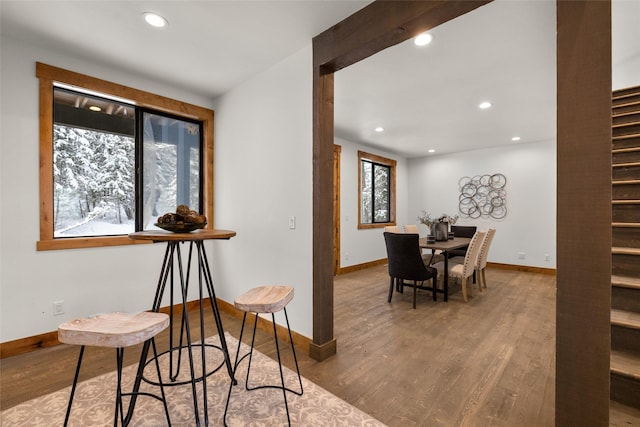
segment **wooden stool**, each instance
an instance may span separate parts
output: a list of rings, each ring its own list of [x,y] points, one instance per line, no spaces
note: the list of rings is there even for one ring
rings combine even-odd
[[[286,309],[286,305],[293,299],[294,289],[289,286],[261,286],[250,290],[237,298],[234,302],[235,308],[244,311],[243,319],[234,366],[234,377],[230,385],[224,415],[224,421],[225,427],[229,401],[238,366],[248,355],[249,359],[244,388],[248,391],[266,388],[282,389],[283,393],[288,424],[291,425],[286,392],[288,391],[299,396],[303,394],[303,388]],[[249,387],[249,376],[258,318],[258,313],[271,313],[281,381],[281,385],[264,385],[253,387]],[[296,391],[286,387],[282,367],[275,318],[275,313],[281,310],[284,311],[290,341],[301,391]],[[255,313],[255,319],[250,351],[239,359],[240,348],[246,320],[248,313]]]
[[[118,418],[120,418],[121,425],[125,425],[122,396],[141,395],[149,396],[162,401],[169,427],[171,425],[158,361],[154,337],[169,326],[169,318],[167,314],[152,312],[142,312],[140,313],[117,313],[103,314],[93,317],[76,319],[61,324],[58,329],[58,338],[60,342],[81,346],[79,357],[64,423],[67,426],[82,361],[85,346],[107,347],[116,348],[117,362],[117,384],[114,426],[118,426]],[[144,392],[130,393],[122,393],[121,385],[123,362],[124,347],[132,346],[146,341],[151,340],[161,394],[161,397],[153,394]]]

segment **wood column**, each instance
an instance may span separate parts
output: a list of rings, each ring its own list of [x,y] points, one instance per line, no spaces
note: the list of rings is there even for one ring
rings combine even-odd
[[[558,1],[557,9],[557,250],[556,401],[556,426],[607,426],[609,414],[610,302],[611,280],[611,6],[609,1]]]

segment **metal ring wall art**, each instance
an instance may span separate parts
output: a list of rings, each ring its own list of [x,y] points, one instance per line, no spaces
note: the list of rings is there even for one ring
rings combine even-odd
[[[497,219],[501,219],[505,217],[507,213],[506,202],[506,177],[502,174],[484,175],[478,175],[471,178],[467,176],[461,177],[458,183],[460,192],[459,201],[459,211],[462,216],[475,219],[482,217]]]

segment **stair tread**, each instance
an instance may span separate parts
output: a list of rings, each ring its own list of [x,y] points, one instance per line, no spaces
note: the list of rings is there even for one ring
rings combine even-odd
[[[632,133],[634,134],[630,134],[615,136],[612,137],[613,140],[620,140],[636,138],[640,137],[640,134],[638,133]]]
[[[640,204],[640,199],[621,199],[619,200],[612,200],[612,204]]]
[[[632,353],[615,350],[611,350],[610,368],[611,372],[638,380],[640,380],[640,355]]]
[[[612,126],[613,129],[617,129],[627,127],[638,126],[636,125],[640,124],[640,121],[629,121],[631,122],[626,122],[622,123],[614,124]]]
[[[630,228],[640,228],[640,223],[632,222],[613,222],[611,227]]]
[[[612,183],[614,185],[633,184],[640,184],[640,179],[636,179],[638,180],[613,180]]]
[[[612,278],[612,286],[629,288],[636,289],[640,289],[640,278],[631,277],[627,276],[623,276],[613,275]]]
[[[623,326],[628,328],[640,330],[640,313],[635,312],[616,309],[611,309],[611,325]]]
[[[640,248],[619,247],[612,247],[612,254],[633,255],[640,255]]]
[[[635,152],[640,151],[640,147],[624,147],[626,148],[622,148],[612,149],[612,153],[614,154],[630,152]]]
[[[618,163],[613,163],[612,166],[613,167],[615,168],[626,167],[640,166],[640,161],[636,162],[632,162]]]
[[[640,425],[640,408],[629,406],[614,400],[610,400],[610,426],[636,426]]]

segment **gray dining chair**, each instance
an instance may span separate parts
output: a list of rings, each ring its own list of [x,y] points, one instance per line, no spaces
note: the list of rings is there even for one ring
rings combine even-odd
[[[390,278],[388,301],[390,304],[392,298],[394,286],[401,292],[404,286],[413,287],[413,308],[416,309],[417,289],[431,290],[434,302],[437,298],[436,294],[437,278],[438,273],[436,269],[426,265],[422,258],[418,235],[413,233],[407,234],[400,234],[385,232],[384,235],[387,251],[388,263],[388,270]],[[424,282],[430,280],[432,283],[432,287],[424,286]],[[406,280],[413,283],[405,283]]]

